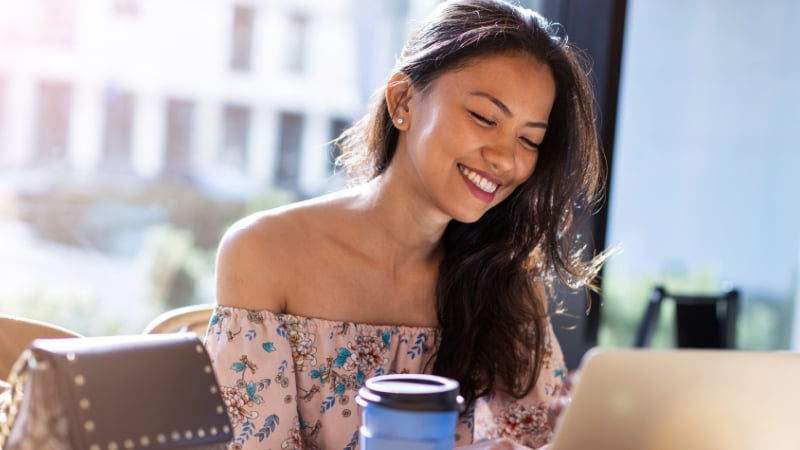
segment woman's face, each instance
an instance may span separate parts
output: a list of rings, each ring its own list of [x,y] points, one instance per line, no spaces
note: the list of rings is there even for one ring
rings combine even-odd
[[[555,83],[549,67],[522,53],[494,55],[476,58],[465,67],[442,74],[423,92],[411,90],[403,131],[400,136],[396,156],[408,162],[415,185],[448,217],[467,223],[476,221],[487,211],[504,200],[534,172],[538,156],[538,147],[543,141],[555,95]]]

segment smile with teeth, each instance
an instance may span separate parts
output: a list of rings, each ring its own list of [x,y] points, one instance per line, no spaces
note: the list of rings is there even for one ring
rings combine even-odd
[[[475,172],[464,166],[460,164],[458,166],[461,173],[465,176],[477,187],[481,190],[487,193],[492,194],[498,189],[499,185],[489,180]]]

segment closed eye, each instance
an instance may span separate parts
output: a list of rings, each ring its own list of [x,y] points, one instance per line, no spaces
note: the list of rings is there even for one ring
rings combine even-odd
[[[520,141],[524,144],[523,145],[532,150],[538,150],[540,145],[526,138],[522,137],[520,137]]]
[[[496,125],[496,122],[494,122],[474,112],[470,111],[470,113],[473,117],[476,120],[482,124],[486,126],[492,126]]]

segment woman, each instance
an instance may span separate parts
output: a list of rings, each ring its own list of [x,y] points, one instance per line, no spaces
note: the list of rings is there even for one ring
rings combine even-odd
[[[366,378],[392,372],[430,372],[459,380],[468,408],[458,422],[457,444],[544,446],[551,436],[548,410],[558,395],[565,373],[562,353],[547,316],[546,287],[558,278],[578,288],[595,276],[601,258],[582,261],[576,248],[573,214],[597,200],[601,168],[588,80],[574,51],[539,14],[497,0],[464,0],[442,4],[411,38],[371,113],[339,139],[350,175],[365,182],[337,193],[246,217],[227,232],[219,248],[217,274],[218,307],[206,340],[236,432],[231,448],[355,448],[360,417],[353,397]]]

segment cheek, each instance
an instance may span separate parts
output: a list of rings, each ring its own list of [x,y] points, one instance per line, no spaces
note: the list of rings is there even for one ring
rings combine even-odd
[[[527,154],[523,154],[523,156],[518,159],[519,177],[519,182],[520,184],[524,182],[534,174],[538,159],[538,152],[527,152]]]
[[[445,140],[449,130],[440,124],[441,120],[439,112],[437,110],[429,108],[421,108],[416,111],[410,128],[408,132],[410,139],[410,143],[420,151],[426,153],[428,147],[437,145],[439,141]]]

